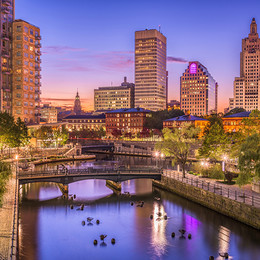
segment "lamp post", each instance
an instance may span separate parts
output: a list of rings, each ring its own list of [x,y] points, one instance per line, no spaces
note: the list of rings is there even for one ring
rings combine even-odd
[[[158,167],[158,162],[159,152],[155,152],[156,163],[156,167]]]
[[[225,172],[225,163],[227,159],[227,156],[225,155],[223,156],[222,165],[222,171]]]

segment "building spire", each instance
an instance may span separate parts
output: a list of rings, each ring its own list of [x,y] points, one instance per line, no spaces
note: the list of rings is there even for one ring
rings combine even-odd
[[[257,32],[257,25],[255,19],[256,18],[253,18],[250,26],[250,35],[258,35]]]

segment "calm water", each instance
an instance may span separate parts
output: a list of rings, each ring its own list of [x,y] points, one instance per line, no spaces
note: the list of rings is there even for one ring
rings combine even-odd
[[[117,194],[107,187],[104,180],[86,180],[69,185],[69,194],[75,194],[77,198],[73,201],[63,198],[62,193],[57,185],[52,183],[40,183],[23,185],[21,192],[19,246],[20,254],[20,259],[121,259],[202,259],[208,259],[211,254],[217,259],[224,259],[218,256],[219,252],[229,252],[230,259],[253,260],[260,259],[260,233],[253,229],[175,195],[153,188],[151,180],[142,180],[130,181],[122,183],[122,193],[131,192],[131,197]],[[119,157],[109,161],[88,162],[84,163],[84,167],[99,167],[103,165],[123,164],[150,165],[154,163],[145,159],[138,159]],[[187,234],[192,233],[192,239],[180,238],[179,229],[185,229]],[[130,206],[132,202],[144,201],[144,207]],[[159,212],[169,215],[168,221],[158,217]],[[100,234],[106,234],[105,243],[100,243]],[[87,217],[94,218],[93,224],[88,224]],[[82,203],[86,204],[84,210],[77,210]],[[111,238],[116,238],[116,245],[111,245]],[[94,238],[98,240],[98,246],[93,245]],[[170,236],[172,232],[176,233],[175,239]],[[95,224],[96,219],[100,219],[100,225]],[[150,217],[151,213],[155,216],[152,221]],[[86,225],[82,226],[82,221],[86,221]],[[69,208],[73,203],[74,209]],[[80,165],[69,165],[75,167]]]

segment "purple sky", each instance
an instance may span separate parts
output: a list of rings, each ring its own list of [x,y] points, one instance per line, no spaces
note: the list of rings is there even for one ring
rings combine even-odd
[[[241,40],[248,35],[251,20],[254,16],[260,25],[260,0],[220,0],[216,1],[200,0],[196,1],[192,0],[181,1],[163,0],[159,1],[149,0],[114,1],[100,0],[91,1],[87,0],[18,0],[16,4],[16,19],[23,19],[41,28],[42,42],[42,99],[56,105],[60,104],[71,105],[78,88],[82,103],[85,109],[93,109],[93,89],[102,86],[118,85],[123,81],[123,77],[127,76],[129,82],[134,82],[134,34],[135,30],[149,29],[161,27],[162,32],[167,38],[167,47],[169,79],[169,99],[179,99],[179,80],[187,65],[186,61],[198,60],[204,65],[219,84],[219,106],[221,110],[228,105],[228,98],[233,95],[233,81],[235,76],[239,76],[239,55],[241,48]]]

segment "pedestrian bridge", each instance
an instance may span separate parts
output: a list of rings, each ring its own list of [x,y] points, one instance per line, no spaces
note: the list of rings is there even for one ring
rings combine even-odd
[[[32,171],[27,171],[19,172],[18,175],[19,184],[33,183],[38,182],[49,182],[60,183],[65,185],[71,183],[83,180],[92,179],[98,179],[109,180],[117,182],[121,182],[134,179],[148,179],[161,180],[161,175],[162,171],[157,168],[149,168],[144,166],[143,168],[119,169],[103,168],[95,169],[91,168],[79,169],[65,169],[64,171],[56,170]]]

